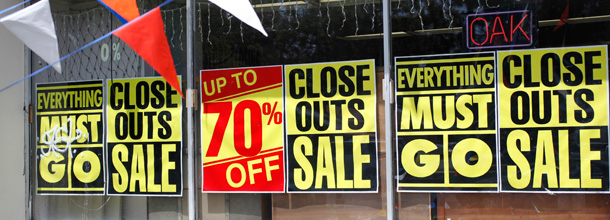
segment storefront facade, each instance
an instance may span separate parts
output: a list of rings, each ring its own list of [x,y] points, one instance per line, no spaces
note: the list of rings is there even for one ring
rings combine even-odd
[[[7,122],[1,134],[14,145],[3,158],[2,175],[8,179],[2,202],[4,211],[17,219],[431,219],[610,219],[610,180],[608,138],[609,114],[607,45],[610,40],[610,3],[596,0],[580,1],[406,0],[250,1],[268,37],[212,2],[187,0],[172,2],[160,8],[167,39],[184,98],[126,43],[113,35],[62,61],[62,74],[50,69],[0,94],[16,108],[2,107]],[[119,20],[96,0],[68,1],[50,1],[62,57],[121,26]],[[47,65],[35,55],[22,50],[18,41],[7,33],[5,49],[3,63],[9,71],[27,74]],[[149,12],[163,1],[136,1],[141,13]],[[19,2],[1,3],[4,9]]]

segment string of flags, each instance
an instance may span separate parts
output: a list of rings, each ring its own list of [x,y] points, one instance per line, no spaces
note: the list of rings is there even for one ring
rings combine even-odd
[[[164,25],[160,11],[160,7],[172,1],[168,0],[160,5],[151,10],[144,15],[134,18],[133,10],[138,10],[134,0],[126,1],[127,2],[133,1],[134,4],[107,4],[111,2],[122,2],[125,0],[97,0],[101,2],[106,2],[105,6],[109,7],[112,5],[118,6],[123,8],[111,8],[110,10],[114,12],[123,20],[128,23],[114,31],[114,35],[120,38],[138,54],[170,84],[184,98],[177,76],[171,51],[166,37]]]
[[[21,40],[33,51],[41,57],[48,65],[13,83],[1,89],[1,92],[42,72],[51,67],[61,74],[61,66],[60,62],[77,53],[113,35],[117,36],[127,44],[174,88],[184,97],[178,80],[174,62],[165,32],[164,24],[161,15],[160,8],[174,0],[168,0],[141,16],[134,0],[97,0],[111,11],[124,25],[112,31],[65,56],[60,58],[56,33],[48,0],[42,0],[10,15],[1,18],[0,22],[10,31]],[[238,2],[218,0],[212,0],[211,2],[232,14],[243,22],[259,31],[264,35],[268,37],[250,2],[246,0],[238,0]],[[23,2],[8,9],[1,11],[0,15],[26,3]]]

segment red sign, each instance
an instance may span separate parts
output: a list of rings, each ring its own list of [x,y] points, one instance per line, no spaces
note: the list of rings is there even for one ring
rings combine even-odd
[[[261,67],[209,70],[201,71],[202,117],[202,162],[203,182],[202,191],[207,192],[284,192],[284,185],[283,116],[283,71],[282,66]]]
[[[513,11],[493,13],[472,14],[467,16],[466,23],[467,47],[471,49],[500,48],[513,47],[520,47],[531,46],[533,42],[533,25],[531,13],[527,10],[522,10],[518,11]]]

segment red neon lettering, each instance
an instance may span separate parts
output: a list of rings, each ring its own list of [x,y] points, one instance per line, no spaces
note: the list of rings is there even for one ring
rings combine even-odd
[[[505,40],[505,42],[509,42],[508,41],[506,34],[505,34],[503,26],[500,18],[498,17],[496,17],[492,31],[493,32],[489,41],[489,43],[492,43],[495,35],[500,35],[500,34],[504,36]],[[502,31],[500,32],[495,32],[496,28],[496,24],[498,24],[499,22]]]
[[[513,39],[513,34],[516,32],[517,28],[520,29],[524,36],[529,40],[531,40],[527,34],[523,29],[521,26],[523,22],[528,15],[527,13],[513,30],[513,15],[511,15],[511,42]]]
[[[479,45],[479,46],[484,44],[487,40],[489,36],[488,29],[488,24],[486,20],[480,17],[473,20],[470,25],[470,39],[475,45]],[[486,39],[481,43],[476,42],[473,37],[473,25],[476,20],[482,20],[485,24],[486,35]]]

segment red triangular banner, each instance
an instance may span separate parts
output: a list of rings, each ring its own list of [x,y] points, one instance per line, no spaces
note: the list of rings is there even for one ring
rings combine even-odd
[[[184,96],[180,88],[180,84],[177,79],[177,74],[175,69],[174,62],[165,33],[164,24],[161,15],[160,8],[156,6],[156,8],[136,19],[128,23],[114,32],[114,35],[120,38],[136,52],[174,88],[178,91],[183,99]]]
[[[567,23],[569,21],[567,21],[569,13],[569,1],[561,17],[553,31],[554,32],[561,27]]]

